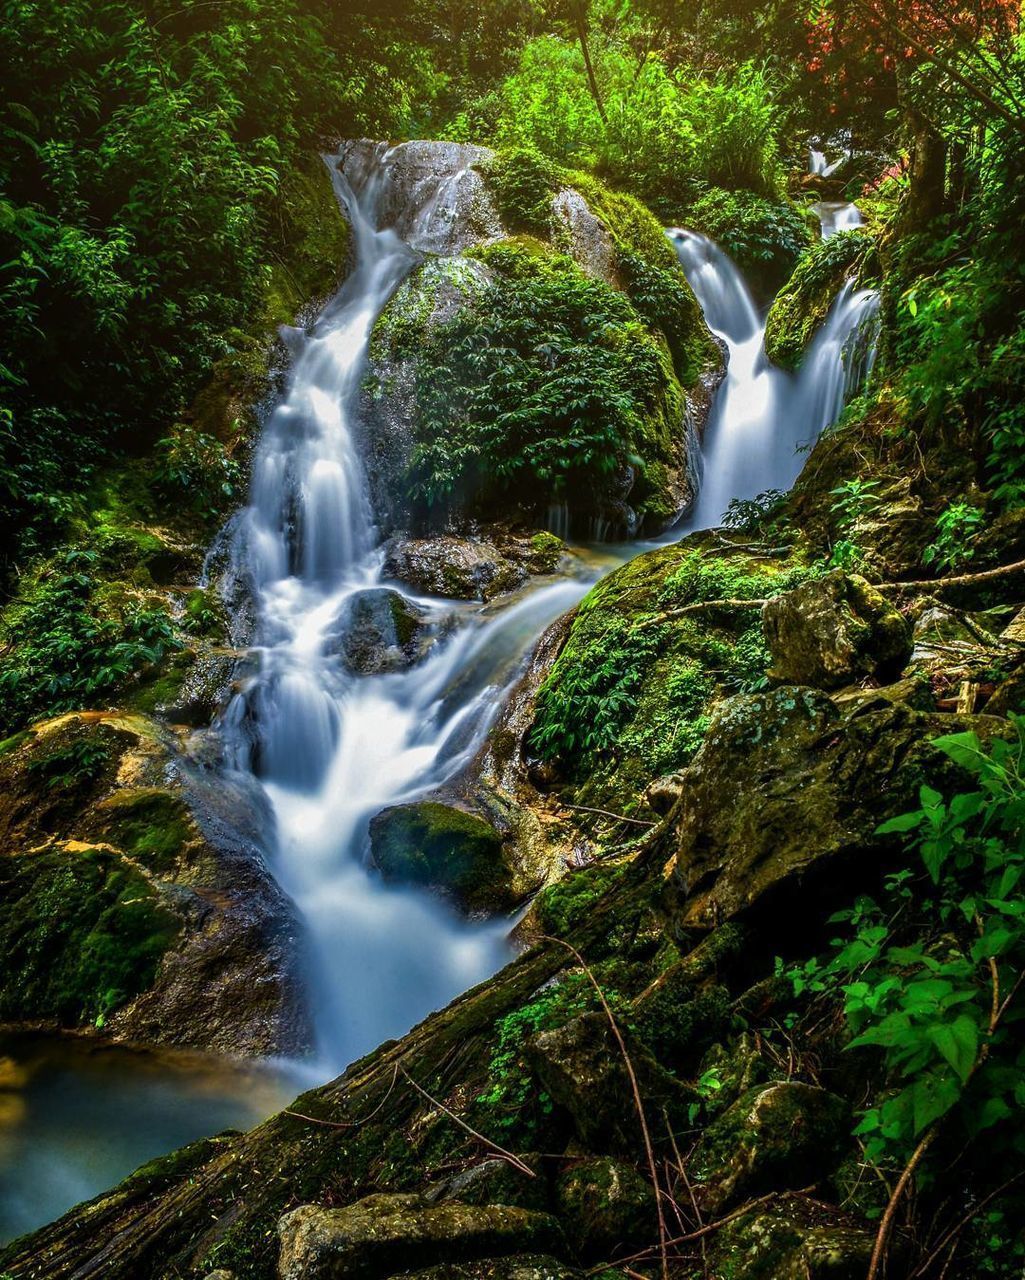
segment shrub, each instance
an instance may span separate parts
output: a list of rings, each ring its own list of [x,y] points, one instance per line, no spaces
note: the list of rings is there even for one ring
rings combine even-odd
[[[758,282],[769,292],[774,292],[793,269],[796,262],[810,242],[810,231],[800,212],[789,202],[761,196],[750,190],[729,191],[717,188],[708,191],[691,206],[687,218],[688,225],[713,239],[736,263],[745,274]]]

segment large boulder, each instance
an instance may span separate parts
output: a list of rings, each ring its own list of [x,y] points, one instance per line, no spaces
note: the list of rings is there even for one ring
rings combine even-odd
[[[193,769],[169,730],[141,716],[82,712],[43,723],[3,744],[0,759],[0,941],[6,961],[0,985],[0,1021],[87,1029],[117,1039],[184,1046],[233,1054],[261,1055],[302,1051],[311,1039],[298,973],[299,929],[292,907],[266,869],[259,838],[271,821],[258,788]]]
[[[387,881],[439,889],[469,912],[493,912],[511,909],[518,901],[512,873],[506,860],[503,838],[491,825],[476,815],[438,801],[423,801],[386,808],[370,822],[371,857]]]
[[[510,558],[489,539],[443,535],[430,538],[394,540],[388,547],[384,568],[386,574],[425,593],[450,598],[487,601],[522,584],[528,576],[528,566],[520,560]]]
[[[797,1081],[785,1081],[754,1087],[734,1103],[704,1131],[688,1163],[702,1209],[717,1216],[727,1205],[770,1189],[786,1190],[803,1188],[829,1174],[839,1162],[850,1133],[850,1107],[844,1100],[821,1088]]]
[[[566,1246],[558,1222],[550,1216],[505,1205],[470,1206],[452,1200],[432,1205],[420,1196],[411,1194],[373,1195],[339,1210],[304,1204],[283,1217],[278,1225],[281,1244],[278,1272],[279,1280],[383,1280],[409,1269],[456,1264],[526,1252],[565,1254]]]
[[[956,768],[930,745],[930,737],[971,726],[985,737],[1001,730],[1000,720],[929,714],[879,695],[863,702],[845,716],[834,701],[813,689],[785,686],[764,693],[736,696],[719,704],[701,751],[684,774],[680,800],[670,819],[676,844],[674,882],[678,899],[677,921],[681,930],[708,929],[757,905],[762,924],[783,938],[810,893],[822,907],[848,890],[853,873],[863,887],[871,868],[882,870],[885,855],[899,846],[875,834],[880,823],[916,807],[919,786],[926,780],[940,789],[959,783]]]
[[[912,649],[911,630],[902,615],[864,578],[837,570],[768,600],[763,608],[763,625],[772,660],[771,675],[786,683],[811,685],[823,689],[836,689],[868,676],[885,680],[898,674],[909,659]]]

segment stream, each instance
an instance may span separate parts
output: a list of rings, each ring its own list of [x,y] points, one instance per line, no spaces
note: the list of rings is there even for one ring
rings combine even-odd
[[[332,160],[328,164],[352,229],[356,265],[311,329],[288,334],[293,360],[285,393],[266,424],[255,455],[250,505],[236,523],[233,564],[257,603],[256,669],[228,706],[220,725],[229,767],[255,774],[270,802],[277,828],[272,871],[297,906],[309,936],[309,991],[316,1035],[315,1057],[301,1064],[244,1064],[99,1046],[84,1039],[12,1036],[0,1040],[0,1240],[30,1230],[117,1181],[147,1159],[225,1127],[249,1127],[287,1102],[299,1088],[327,1078],[493,973],[512,956],[509,919],[470,922],[425,890],[386,885],[367,863],[368,821],[385,806],[418,798],[459,774],[481,745],[541,633],[589,591],[598,574],[651,547],[651,541],[603,550],[579,579],[540,579],[490,608],[422,597],[387,579],[358,441],[360,393],[372,328],[388,301],[457,206],[462,173],[437,181],[388,226],[379,226],[378,209],[394,209],[389,149],[383,145],[354,190]],[[728,369],[715,395],[702,443],[702,482],[692,511],[663,542],[718,523],[731,500],[791,488],[810,447],[871,370],[878,311],[877,295],[845,284],[796,376],[772,366],[764,352],[764,322],[738,270],[712,242],[686,230],[668,232],[709,326],[728,350]],[[415,668],[379,675],[355,675],[338,657],[356,601],[383,588],[399,591],[439,622],[442,635]],[[823,236],[860,221],[855,206],[821,206]]]

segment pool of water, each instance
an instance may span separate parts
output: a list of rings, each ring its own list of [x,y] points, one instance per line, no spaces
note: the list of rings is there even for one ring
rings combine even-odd
[[[75,1204],[108,1189],[145,1162],[192,1141],[228,1129],[248,1129],[286,1105],[307,1083],[300,1068],[291,1064],[245,1064],[187,1053],[147,1052],[94,1044],[85,1039],[34,1034],[0,1034],[0,1243],[52,1221]]]

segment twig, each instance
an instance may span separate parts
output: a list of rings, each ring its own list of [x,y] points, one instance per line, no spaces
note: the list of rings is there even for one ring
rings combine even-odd
[[[588,813],[614,819],[620,822],[648,828],[658,825],[656,822],[636,819],[602,809],[572,804],[564,804],[563,807],[573,811]]]
[[[572,944],[560,938],[548,937],[542,940],[556,943],[570,952],[581,966],[596,992],[610,1025],[623,1059],[630,1083],[642,1133],[655,1199],[658,1218],[662,1279],[668,1280],[667,1232],[657,1167],[643,1102],[634,1068],[621,1031],[600,985],[581,954]]]
[[[283,1114],[309,1122],[326,1128],[345,1129],[359,1127],[366,1123],[377,1115],[383,1108],[394,1089],[399,1069],[398,1063],[396,1063],[391,1082],[387,1091],[379,1104],[367,1115],[357,1120],[350,1122],[329,1121],[298,1112],[287,1108],[283,1110]]]
[[[397,1067],[405,1079],[420,1095],[450,1118],[454,1123],[527,1176],[533,1178],[538,1175],[517,1156],[481,1134],[425,1090],[401,1067]]]
[[[932,1251],[916,1268],[911,1277],[916,1277],[926,1273],[949,1242],[957,1237],[972,1220],[978,1216],[987,1205],[1025,1175],[1025,1169],[1014,1175],[981,1200],[954,1226],[949,1229]]]
[[[870,1261],[867,1280],[876,1280],[886,1249],[899,1202],[915,1171],[938,1132],[935,1122],[923,1136],[901,1174],[889,1200],[878,1230]]]
[[[674,620],[697,612],[712,611],[719,609],[731,609],[762,608],[768,601],[764,598],[757,599],[725,599],[697,602],[645,618],[633,626],[632,631]]]

